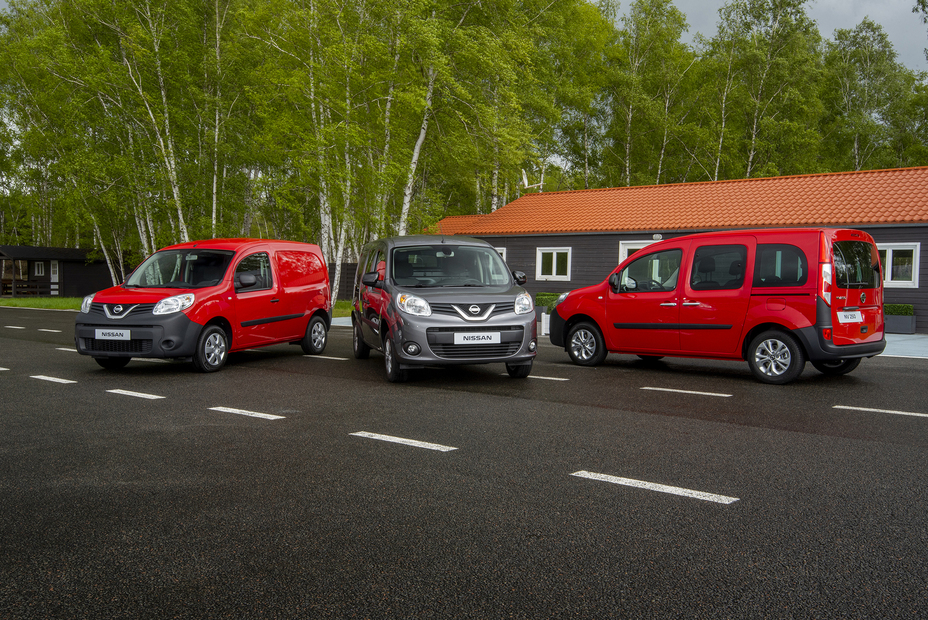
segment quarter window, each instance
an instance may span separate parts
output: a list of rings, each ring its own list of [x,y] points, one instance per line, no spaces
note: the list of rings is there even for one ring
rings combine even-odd
[[[537,248],[536,255],[536,280],[541,281],[569,281],[571,278],[571,248],[568,247],[564,248]]]
[[[690,279],[690,286],[694,291],[705,290],[731,290],[741,288],[744,284],[747,253],[746,245],[719,245],[717,246],[703,246],[698,248],[694,254],[693,263]]]
[[[801,249],[795,246],[787,244],[761,244],[757,246],[753,284],[753,288],[776,287],[795,287],[804,285],[808,278],[808,263],[805,255]]]
[[[906,244],[878,244],[880,259],[882,267],[884,286],[891,288],[917,288],[920,256],[920,243],[908,243]]]

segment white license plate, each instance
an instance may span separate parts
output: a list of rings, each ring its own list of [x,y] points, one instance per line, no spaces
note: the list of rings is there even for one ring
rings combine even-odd
[[[102,340],[130,340],[130,330],[100,329],[95,329],[95,339]]]
[[[843,311],[839,310],[837,313],[839,323],[858,323],[862,322],[862,315],[860,311]]]
[[[493,332],[479,333],[476,332],[472,333],[454,333],[454,345],[491,344],[501,344],[501,337],[499,332]]]

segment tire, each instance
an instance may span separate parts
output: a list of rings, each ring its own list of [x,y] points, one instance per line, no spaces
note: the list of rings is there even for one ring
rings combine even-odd
[[[325,322],[320,316],[315,316],[310,319],[307,327],[305,335],[300,344],[305,355],[319,355],[324,351],[327,343],[327,331]]]
[[[364,341],[360,325],[356,322],[353,327],[353,351],[355,359],[368,359],[370,354],[371,349]]]
[[[518,365],[512,364],[506,364],[506,368],[507,372],[511,378],[527,378],[531,373],[533,365],[533,360],[527,364]]]
[[[392,337],[388,336],[384,342],[383,352],[384,350],[386,378],[390,383],[398,383],[407,381],[408,377],[408,371],[400,369],[395,347]]]
[[[573,362],[583,366],[596,366],[603,362],[607,354],[603,337],[599,329],[595,324],[588,322],[581,322],[571,328],[567,336],[567,352]]]
[[[225,331],[218,325],[213,325],[205,327],[199,336],[193,359],[195,367],[202,372],[214,372],[220,370],[224,365],[228,356],[228,337]]]
[[[119,370],[125,367],[131,359],[130,357],[110,357],[106,358],[102,357],[97,357],[93,359],[103,368],[109,370]]]
[[[858,367],[862,358],[851,358],[832,361],[811,361],[813,367],[823,374],[830,376],[839,376],[849,373]]]
[[[763,383],[780,385],[788,383],[794,380],[802,373],[806,361],[804,352],[794,337],[784,332],[776,330],[772,330],[762,333],[753,339],[748,350],[748,362],[752,372],[757,379]]]

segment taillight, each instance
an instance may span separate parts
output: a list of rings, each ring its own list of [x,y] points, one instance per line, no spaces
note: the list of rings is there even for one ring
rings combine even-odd
[[[833,267],[831,263],[821,263],[821,270],[820,287],[819,296],[831,307],[831,291],[833,279]]]

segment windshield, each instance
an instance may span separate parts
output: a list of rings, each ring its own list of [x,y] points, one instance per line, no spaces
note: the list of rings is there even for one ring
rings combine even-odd
[[[185,288],[196,289],[215,285],[221,281],[234,253],[230,251],[186,249],[160,251],[152,255],[136,268],[127,280],[124,286],[132,288]]]
[[[879,288],[878,273],[874,266],[876,262],[872,244],[862,241],[840,241],[833,244],[835,276],[836,286],[840,288],[851,289],[866,289]]]
[[[392,259],[392,276],[395,283],[401,286],[422,287],[501,286],[510,284],[509,270],[498,253],[490,247],[438,244],[394,249]]]

